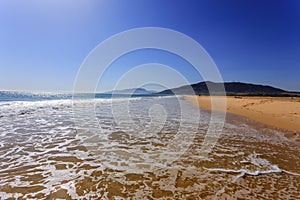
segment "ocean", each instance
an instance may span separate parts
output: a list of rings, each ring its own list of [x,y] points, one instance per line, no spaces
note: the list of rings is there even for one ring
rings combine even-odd
[[[272,128],[235,115],[227,114],[222,132],[210,152],[204,155],[201,149],[209,128],[211,112],[200,109],[185,100],[184,96],[118,95],[113,98],[109,95],[98,94],[93,98],[86,98],[90,95],[80,94],[74,101],[71,94],[8,92],[0,92],[0,199],[300,199],[300,143],[283,135],[285,131]]]

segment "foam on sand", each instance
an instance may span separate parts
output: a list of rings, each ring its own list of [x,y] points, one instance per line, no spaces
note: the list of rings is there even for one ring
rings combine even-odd
[[[130,119],[121,115],[117,124],[112,113],[112,103],[120,109],[126,104],[127,99],[101,99],[76,101],[77,104],[95,104],[94,110],[99,121],[100,126],[93,128],[88,118],[81,118],[86,125],[79,130],[73,122],[72,100],[59,100],[28,102],[0,102],[1,119],[0,117],[0,198],[14,198],[41,199],[45,198],[76,199],[110,199],[114,198],[125,199],[140,199],[146,196],[155,199],[174,199],[199,198],[205,199],[222,198],[227,196],[241,197],[241,193],[251,194],[255,198],[275,198],[279,195],[284,198],[291,198],[299,196],[298,186],[300,169],[299,152],[299,144],[288,140],[283,140],[274,130],[268,129],[263,131],[238,121],[234,123],[226,123],[222,134],[210,155],[203,156],[201,149],[210,116],[208,112],[201,110],[200,124],[193,117],[198,110],[187,102],[183,100],[182,104],[188,112],[182,123],[182,129],[187,133],[196,132],[189,149],[184,152],[171,151],[167,144],[174,140],[180,124],[181,116],[177,108],[179,100],[174,97],[159,97],[155,98],[135,98],[129,103],[130,113]],[[163,105],[167,115],[165,119],[160,117],[163,113],[158,106],[148,109],[157,104]],[[258,182],[263,182],[268,189],[261,189]],[[178,146],[189,144],[177,139]],[[287,191],[281,190],[282,186],[290,189]]]

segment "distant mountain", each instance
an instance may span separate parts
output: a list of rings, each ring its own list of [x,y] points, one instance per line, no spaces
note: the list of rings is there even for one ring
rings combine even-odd
[[[284,96],[291,96],[296,95],[296,96],[300,95],[300,93],[287,91],[277,88],[265,85],[249,84],[250,83],[232,82],[218,83],[207,81],[205,82],[200,82],[195,84],[182,86],[177,88],[165,90],[158,93],[158,94],[165,95],[169,94],[169,95],[173,94],[186,95],[190,94],[205,95],[209,95],[209,91],[208,88],[210,88],[213,95],[217,95],[222,93],[222,88],[224,83],[224,85],[226,93],[226,95],[253,95],[253,96],[257,95]],[[191,86],[194,91],[193,93],[191,90]]]
[[[131,88],[129,89],[117,90],[105,92],[105,94],[150,94],[157,93],[157,91],[149,90],[148,90],[144,88]]]

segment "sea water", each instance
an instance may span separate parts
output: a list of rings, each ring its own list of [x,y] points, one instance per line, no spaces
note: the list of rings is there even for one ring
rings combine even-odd
[[[108,95],[99,95],[92,99],[87,98],[72,100],[72,94],[42,94],[2,92],[0,106],[0,199],[98,199],[241,199],[300,199],[300,147],[297,141],[285,137],[283,132],[234,115],[227,115],[221,135],[209,153],[204,155],[201,149],[207,133],[211,116],[211,112],[199,109],[185,100],[183,96],[119,96],[112,98]]]

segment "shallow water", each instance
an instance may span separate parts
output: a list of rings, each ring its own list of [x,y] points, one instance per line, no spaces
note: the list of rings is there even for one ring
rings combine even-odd
[[[201,148],[209,125],[210,115],[208,111],[200,110],[179,97],[141,97],[131,98],[85,100],[73,102],[82,110],[80,116],[74,114],[71,99],[30,102],[0,102],[0,199],[53,199],[57,198],[70,199],[210,199],[300,199],[300,145],[295,141],[286,138],[282,132],[254,123],[249,120],[232,115],[228,116],[221,136],[211,152],[207,155],[202,153]],[[95,112],[96,119],[91,118]]]

